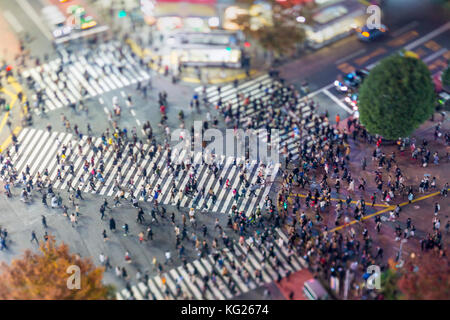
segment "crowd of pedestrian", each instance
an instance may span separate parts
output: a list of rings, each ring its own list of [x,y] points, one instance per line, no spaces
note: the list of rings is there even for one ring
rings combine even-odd
[[[257,206],[253,212],[238,211],[241,197],[255,197],[255,190],[265,183],[265,164],[258,164],[256,183],[248,179],[250,160],[233,162],[240,178],[237,186],[231,186],[229,179],[219,174],[224,165],[220,160],[207,164],[208,174],[215,177],[220,187],[231,193],[235,201],[223,224],[217,218],[212,231],[207,225],[208,216],[201,215],[217,203],[217,195],[213,189],[198,188],[199,164],[194,161],[196,154],[190,153],[180,161],[174,161],[169,137],[167,92],[162,91],[157,95],[161,119],[158,126],[163,135],[159,142],[149,121],[144,123],[144,137],[140,138],[135,127],[130,130],[120,127],[120,107],[117,101],[113,102],[114,114],[108,114],[109,126],[101,135],[102,144],[94,145],[92,128],[88,122],[85,132],[61,113],[61,125],[77,139],[64,144],[58,141],[56,177],[52,178],[47,169],[31,174],[29,163],[21,173],[14,168],[13,157],[21,150],[17,137],[13,136],[12,147],[0,154],[0,175],[7,197],[13,197],[15,188],[20,190],[20,199],[28,203],[38,196],[44,206],[59,210],[73,228],[78,228],[83,190],[95,191],[111,180],[115,193],[112,208],[105,197],[99,208],[100,220],[106,224],[98,233],[106,244],[118,227],[112,213],[127,205],[135,210],[138,229],[136,240],[140,245],[151,244],[156,233],[172,233],[174,249],[165,251],[164,261],[153,258],[153,269],[165,283],[164,273],[175,264],[175,258],[185,267],[190,257],[186,251],[193,251],[199,259],[212,256],[214,268],[210,275],[202,275],[195,267],[189,275],[191,282],[197,284],[206,299],[210,288],[217,285],[233,293],[239,292],[233,274],[238,274],[248,284],[263,284],[262,273],[267,263],[276,272],[279,280],[290,273],[283,261],[283,256],[289,261],[294,254],[302,257],[314,274],[328,283],[332,276],[345,281],[347,269],[356,278],[364,274],[369,265],[384,264],[384,250],[370,234],[366,218],[378,204],[397,205],[386,221],[375,215],[375,229],[378,235],[388,222],[394,224],[393,235],[396,241],[418,237],[413,219],[402,220],[400,201],[406,197],[410,204],[422,193],[440,189],[442,197],[447,197],[449,184],[434,177],[425,176],[417,185],[407,176],[398,159],[410,145],[412,160],[425,167],[443,162],[437,150],[433,151],[425,138],[420,145],[414,140],[398,140],[398,152],[384,153],[382,137],[373,137],[354,119],[349,119],[344,129],[330,123],[327,113],[319,114],[317,102],[304,97],[292,86],[278,78],[269,86],[260,85],[254,95],[236,94],[235,105],[224,103],[220,99],[216,102],[217,116],[211,117],[208,99],[195,94],[190,103],[191,110],[204,108],[208,115],[203,128],[217,127],[221,118],[227,127],[253,130],[279,128],[289,139],[280,145],[285,163],[277,196],[266,196],[263,207]],[[127,264],[137,269],[134,280],[148,279],[150,271],[139,265],[126,249],[122,264],[112,266],[108,255],[103,252],[99,255],[100,263],[124,280],[129,289],[130,275]],[[436,202],[431,231],[420,241],[422,250],[435,250],[439,256],[445,256],[439,202]],[[373,150],[371,161],[362,157],[359,171],[351,169],[351,143],[367,144]],[[170,179],[170,206],[160,205],[161,185],[153,183],[153,175],[160,176],[163,170]],[[263,253],[253,275],[244,266],[253,247]],[[174,297],[166,286],[165,298],[192,298],[180,283],[176,283],[177,293]],[[139,181],[125,177],[122,166],[125,161],[139,173]],[[435,128],[434,138],[448,144],[448,135],[439,123]],[[35,108],[44,107],[45,90],[37,89]],[[180,207],[185,196],[195,200],[193,207],[187,213]],[[56,181],[67,186],[67,199],[53,188]],[[121,226],[124,238],[130,236],[131,218]],[[6,249],[7,230],[1,229],[0,250]],[[75,164],[80,158],[84,173],[75,179]],[[136,89],[146,97],[152,86],[139,84]],[[276,231],[284,227],[289,235],[287,243]],[[354,281],[355,297],[363,293],[358,281]],[[185,128],[185,114],[179,113],[180,128]],[[285,250],[281,257],[274,245],[277,241]],[[373,181],[366,180],[360,172],[367,172],[373,176]],[[57,75],[65,72],[65,63],[58,65]],[[160,157],[164,159],[165,169],[155,165]],[[106,168],[105,159],[112,155],[111,168]],[[48,229],[46,218],[43,214],[42,223],[44,230]],[[238,252],[239,264],[229,256]],[[30,241],[38,243],[34,229]],[[185,172],[188,178],[184,185],[180,181]],[[131,107],[133,98],[129,95],[126,106]],[[201,200],[203,205],[200,211],[194,209]],[[448,235],[450,222],[446,220],[445,229]],[[85,60],[90,61],[92,53],[86,53]],[[120,48],[115,54],[124,59]],[[331,228],[324,222],[334,220]],[[303,197],[293,195],[300,191],[304,193]],[[357,227],[348,225],[357,220]],[[67,86],[62,76],[61,85]],[[80,96],[87,95],[81,88]],[[50,133],[53,129],[50,124],[47,129]],[[194,139],[194,126],[190,135]],[[86,81],[91,75],[86,71]],[[43,239],[49,239],[46,231]],[[30,88],[34,86],[30,77]],[[146,151],[144,143],[150,145]],[[371,202],[366,203],[368,194]]]

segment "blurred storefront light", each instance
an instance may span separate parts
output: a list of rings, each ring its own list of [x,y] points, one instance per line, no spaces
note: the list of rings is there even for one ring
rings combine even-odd
[[[213,28],[215,28],[219,26],[220,22],[220,21],[218,17],[212,17],[208,19],[208,25]]]

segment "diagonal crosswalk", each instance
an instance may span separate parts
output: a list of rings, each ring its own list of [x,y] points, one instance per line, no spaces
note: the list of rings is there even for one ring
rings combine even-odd
[[[234,158],[222,156],[215,175],[209,165],[200,161],[201,153],[191,154],[194,163],[184,170],[170,169],[168,165],[168,150],[156,151],[151,158],[152,146],[147,144],[128,145],[124,148],[122,158],[117,158],[117,151],[107,144],[107,139],[83,136],[80,138],[67,132],[52,132],[25,127],[18,136],[19,149],[17,153],[13,152],[11,161],[20,176],[29,168],[29,175],[36,181],[39,174],[42,178],[46,171],[53,188],[67,190],[70,184],[74,189],[79,188],[83,192],[107,196],[116,196],[120,194],[119,186],[124,190],[126,199],[133,196],[142,201],[153,201],[156,190],[160,190],[157,197],[158,203],[174,205],[179,201],[181,206],[202,210],[206,206],[209,211],[228,213],[234,205],[241,211],[245,211],[248,215],[258,207],[262,208],[266,197],[279,170],[280,164],[266,166],[239,158],[234,163]],[[184,190],[191,179],[197,180],[197,190],[205,190],[204,197],[198,194],[181,196],[179,192],[174,192],[173,185],[178,190]],[[180,153],[174,151],[171,153],[172,163],[176,164],[178,160],[185,156],[187,151],[183,149]],[[245,170],[246,181],[240,182],[241,164]],[[137,162],[132,161],[129,146],[131,146]],[[235,188],[240,196],[236,199],[231,192]],[[207,193],[211,190],[216,196],[216,201]],[[229,179],[229,188],[225,188],[225,179]],[[147,177],[142,173],[147,170]],[[134,187],[128,188],[130,182]],[[221,186],[219,178],[223,178]],[[99,148],[105,148],[102,153]],[[250,186],[255,192],[250,192]]]
[[[127,46],[120,46],[120,42],[108,42],[99,45],[94,51],[85,49],[69,55],[65,50],[60,51],[61,57],[39,66],[23,71],[22,77],[32,82],[36,90],[42,90],[44,95],[44,103],[46,111],[58,109],[85,98],[98,96],[110,91],[115,90],[149,79],[150,75],[146,66],[140,64]],[[35,109],[38,114],[42,111]],[[124,55],[120,55],[119,48]]]
[[[269,142],[265,132],[271,128],[278,129],[280,133],[275,136],[271,137],[271,143],[280,145],[280,150],[286,155],[290,153],[293,159],[299,158],[299,147],[303,146],[306,152],[310,152],[312,146],[324,142],[323,133],[324,129],[330,129],[330,125],[317,115],[311,107],[311,102],[300,98],[299,94],[292,87],[288,87],[270,77],[268,73],[234,87],[232,83],[222,87],[212,86],[207,88],[199,87],[194,90],[199,94],[203,94],[209,103],[221,106],[222,109],[230,107],[232,118],[240,120],[236,125],[240,128],[248,128],[256,130],[258,136],[261,141]]]
[[[154,300],[171,299],[178,299],[182,298],[200,300],[227,300],[256,288],[265,283],[269,283],[287,275],[287,273],[294,273],[307,266],[305,261],[287,248],[288,240],[284,232],[277,227],[271,240],[261,244],[260,239],[247,238],[244,244],[234,243],[231,249],[226,248],[175,268],[149,279],[147,283],[140,282],[131,286],[131,292],[126,289],[116,293],[116,298],[120,300],[134,299],[141,300],[150,299]]]

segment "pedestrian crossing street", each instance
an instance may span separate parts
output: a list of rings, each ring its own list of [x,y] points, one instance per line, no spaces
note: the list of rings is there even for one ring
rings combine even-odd
[[[242,97],[247,97],[252,101],[259,100],[263,103],[268,103],[272,101],[271,93],[277,88],[281,88],[284,95],[288,95],[289,91],[286,86],[282,85],[279,81],[273,79],[267,73],[256,78],[241,84],[236,87],[231,83],[220,88],[220,93],[217,86],[210,86],[204,91],[203,87],[199,87],[194,90],[200,95],[204,93],[209,103],[216,105],[221,101],[223,107],[231,104],[232,115],[236,115],[239,111],[240,117],[239,127],[246,127],[250,123],[254,123],[256,118],[261,114],[263,118],[258,121],[265,120],[269,117],[268,113],[261,109],[256,110],[253,104],[246,105],[242,103]],[[324,122],[311,108],[309,103],[303,99],[296,105],[294,110],[289,109],[282,105],[276,105],[274,109],[279,115],[282,120],[279,124],[271,121],[270,127],[279,129],[281,133],[272,139],[272,143],[279,143],[281,151],[286,155],[290,152],[293,160],[299,157],[298,147],[304,143],[306,143],[309,152],[312,145],[325,142],[323,138],[315,127],[316,122],[319,129],[329,126],[329,122]],[[262,141],[267,141],[264,124],[260,123],[257,127],[258,132]]]
[[[172,197],[172,184],[175,183],[177,190],[184,190],[196,165],[197,171],[198,191],[204,186],[206,194],[211,188],[217,197],[216,204],[212,202],[212,197],[206,198],[182,196],[180,204],[183,207],[202,209],[206,203],[209,211],[228,213],[234,204],[239,211],[245,211],[248,215],[258,207],[263,208],[265,198],[268,194],[281,164],[262,166],[255,161],[245,164],[247,171],[247,179],[257,187],[252,196],[248,187],[245,196],[241,196],[245,184],[240,184],[238,164],[244,163],[244,159],[236,159],[236,165],[232,164],[235,158],[222,156],[220,160],[221,167],[217,174],[217,180],[206,164],[200,164],[201,153],[197,153],[194,158],[194,165],[188,170],[181,171],[177,178],[167,167],[167,150],[157,152],[151,160],[149,155],[150,145],[143,144],[142,148],[146,158],[140,157],[136,164],[132,164],[130,157],[123,156],[120,160],[121,172],[121,186],[125,187],[130,180],[134,181],[135,189],[129,189],[125,194],[126,198],[136,197],[139,201],[153,201],[154,191],[143,196],[141,192],[146,185],[140,169],[146,168],[149,176],[149,184],[152,190],[156,191],[156,186],[160,185],[161,193],[157,196],[158,203],[175,205],[180,197],[178,192]],[[30,175],[35,181],[37,172],[44,178],[43,173],[47,169],[49,178],[55,189],[66,190],[71,180],[74,188],[80,187],[81,192],[88,192],[106,196],[115,196],[120,194],[120,190],[114,186],[119,175],[118,165],[113,166],[114,154],[110,146],[103,156],[104,168],[101,178],[97,176],[94,180],[95,190],[92,190],[88,180],[93,168],[98,170],[100,151],[95,156],[93,149],[105,143],[101,138],[92,138],[92,144],[88,145],[87,136],[83,136],[80,140],[70,133],[24,128],[18,136],[19,149],[17,153],[12,153],[12,162],[20,177],[28,165],[30,169]],[[173,152],[171,156],[174,163],[186,155],[184,148],[181,152]],[[59,155],[64,166],[61,170],[62,179],[58,179],[58,169],[62,167],[57,162],[57,155]],[[84,168],[85,160],[89,161],[94,156],[94,167]],[[236,202],[231,191],[236,187],[241,197]],[[219,176],[225,181],[229,179],[229,190],[219,183]],[[152,171],[155,165],[161,169],[160,175]],[[67,147],[64,160],[62,156],[63,146]],[[74,175],[69,172],[70,163],[74,168]],[[257,186],[258,176],[265,182]],[[138,153],[139,149],[135,146],[133,152]]]
[[[136,299],[141,300],[152,300],[179,299],[183,296],[176,294],[181,291],[186,299],[193,300],[228,300],[234,297],[276,280],[280,277],[285,277],[288,272],[293,273],[307,267],[303,259],[287,249],[288,238],[278,227],[275,231],[276,240],[272,241],[274,250],[275,258],[264,258],[269,256],[269,250],[264,244],[258,245],[249,237],[244,246],[239,243],[233,244],[233,252],[226,248],[219,253],[223,263],[215,262],[212,254],[175,268],[149,279],[147,284],[141,281],[131,287],[131,292],[126,289],[116,293],[116,298],[120,300]],[[205,275],[211,279],[205,287]],[[256,270],[261,271],[261,280],[256,275]],[[228,276],[223,273],[223,266],[228,270]],[[232,265],[241,269],[240,273]],[[211,280],[214,274],[215,281]],[[250,246],[248,251],[246,245]]]
[[[23,72],[22,76],[26,78],[30,77],[37,84],[37,88],[43,90],[45,94],[45,103],[46,111],[58,109],[81,100],[85,98],[98,96],[110,91],[115,90],[149,79],[150,75],[145,65],[141,65],[135,56],[134,58],[131,51],[128,46],[123,46],[118,42],[101,43],[96,50],[90,50],[84,49],[70,55],[64,50],[60,51],[61,57],[36,67],[27,70]],[[119,47],[123,54],[123,58],[120,58]],[[62,72],[58,73],[60,66],[63,66]],[[87,95],[82,95],[84,90]]]

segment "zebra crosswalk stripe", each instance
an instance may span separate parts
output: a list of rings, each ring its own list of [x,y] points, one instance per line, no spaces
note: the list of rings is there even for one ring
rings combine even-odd
[[[42,66],[33,67],[23,72],[24,77],[30,76],[44,91],[46,111],[53,110],[66,106],[70,103],[75,103],[82,98],[80,88],[87,89],[88,97],[92,97],[133,84],[139,81],[149,79],[150,75],[146,69],[135,58],[131,57],[128,49],[124,49],[124,60],[119,62],[117,52],[118,43],[108,42],[102,49],[91,52],[83,51],[69,55],[64,50],[60,50],[61,58],[57,58],[41,65]],[[61,84],[57,84],[58,79],[62,79],[66,82],[67,86],[63,88]],[[67,65],[58,76],[57,72],[61,64]],[[124,65],[121,73],[118,67],[119,63]],[[85,71],[89,76],[89,80],[85,79]],[[36,109],[36,113],[42,112]],[[84,56],[88,54],[88,59]]]
[[[194,295],[196,299],[201,300],[202,298],[201,292],[199,290],[197,286],[192,283],[190,277],[186,271],[184,270],[182,266],[181,266],[177,268],[178,273],[183,277],[183,279],[186,284],[186,285],[191,291]]]
[[[150,290],[153,294],[158,300],[164,300],[163,296],[159,291],[156,286],[154,280],[150,279],[148,281],[148,285],[150,289]]]
[[[260,186],[252,196],[242,196],[243,184],[239,185],[239,169],[235,166],[245,162],[238,158],[233,166],[234,158],[222,156],[218,158],[220,166],[217,173],[217,179],[206,163],[200,163],[201,153],[197,153],[193,157],[194,162],[189,171],[179,171],[178,181],[167,165],[167,149],[156,153],[151,160],[148,154],[151,147],[147,144],[136,145],[132,148],[135,155],[142,148],[145,157],[139,155],[138,162],[133,163],[127,153],[122,156],[117,165],[113,165],[116,154],[108,144],[104,145],[101,138],[91,137],[91,144],[88,146],[88,139],[86,135],[79,137],[67,132],[49,132],[45,130],[25,128],[18,136],[18,153],[12,152],[12,162],[19,173],[23,171],[26,165],[30,164],[30,173],[32,177],[38,172],[42,174],[47,168],[48,177],[56,189],[67,189],[69,180],[73,182],[75,189],[79,186],[82,192],[88,192],[108,196],[119,195],[120,191],[114,188],[120,171],[121,180],[120,186],[125,187],[130,179],[134,181],[134,189],[126,190],[125,197],[134,196],[140,200],[151,201],[153,194],[149,194],[145,197],[139,192],[148,186],[153,192],[158,184],[162,192],[158,196],[158,202],[164,204],[175,204],[180,196],[178,191],[175,198],[171,200],[172,184],[178,189],[184,191],[190,177],[194,172],[194,165],[197,169],[195,176],[198,190],[204,188],[206,194],[203,198],[197,197],[183,196],[180,205],[200,209],[206,203],[211,211],[227,213],[234,203],[243,211],[251,211],[254,207],[269,191],[271,187],[271,182]],[[262,169],[255,160],[246,165],[246,178],[249,183],[256,184],[258,172]],[[230,189],[237,188],[241,196],[236,203],[232,193],[219,184],[219,177],[230,180]],[[101,178],[97,177],[97,170],[100,165],[99,160],[100,152],[94,153],[94,146],[98,148],[102,143],[105,149],[102,156],[103,162],[102,183]],[[179,154],[172,153],[172,163],[176,163],[180,159],[186,158],[186,150],[183,149]],[[57,155],[64,164],[64,170],[61,170],[61,180],[57,178],[58,169],[63,167],[57,161]],[[216,203],[212,205],[212,197],[206,195],[212,189],[217,198]],[[92,181],[95,189],[92,189],[88,181],[93,169],[96,174]],[[271,168],[265,171],[266,175],[272,172],[272,179],[276,174],[276,169]],[[151,169],[155,166],[161,168],[160,177]],[[66,146],[65,159],[61,155],[63,145]],[[90,164],[87,172],[84,168],[85,159]],[[142,172],[145,168],[147,172],[147,178],[142,177]],[[73,167],[73,175],[69,170],[71,163]],[[93,157],[94,166],[90,163]]]
[[[245,126],[247,119],[252,117],[259,112],[260,109],[255,109],[254,104],[245,105],[240,102],[241,98],[237,97],[237,94],[249,97],[254,101],[260,99],[263,103],[267,103],[272,98],[271,93],[273,91],[272,86],[276,88],[281,88],[287,94],[291,93],[279,83],[271,78],[267,74],[240,84],[237,88],[230,85],[223,87],[219,94],[217,87],[211,87],[206,90],[206,98],[211,103],[216,103],[221,99],[223,106],[231,105],[231,109],[234,115],[239,110],[241,115],[240,120],[241,124]],[[287,130],[283,128],[280,133],[279,137],[272,137],[272,143],[276,143],[281,146],[286,145],[288,152],[290,152],[294,159],[298,158],[298,145],[304,141],[308,141],[308,148],[312,147],[311,135],[304,132],[301,136],[294,132],[292,127]],[[301,122],[301,126],[307,131],[311,133],[314,127],[314,122],[306,119],[311,116],[319,119],[320,126],[324,125],[318,116],[314,114],[309,107],[304,101],[300,101],[296,108],[300,116],[290,110],[288,113],[296,122]],[[282,105],[274,107],[284,112],[287,112]],[[262,134],[262,128],[258,128],[259,134]],[[267,141],[264,137],[262,141]]]

